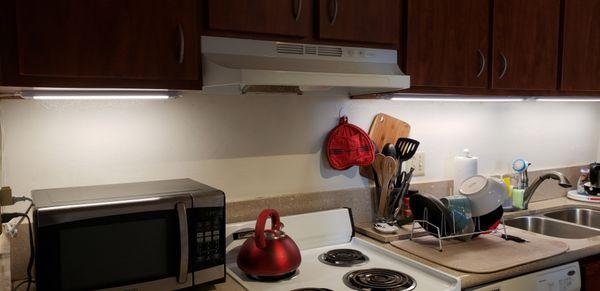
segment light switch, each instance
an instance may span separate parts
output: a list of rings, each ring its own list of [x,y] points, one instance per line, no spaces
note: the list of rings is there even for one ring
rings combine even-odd
[[[414,168],[413,176],[425,176],[425,152],[417,152],[413,157],[405,163],[405,169],[408,173],[411,167]]]

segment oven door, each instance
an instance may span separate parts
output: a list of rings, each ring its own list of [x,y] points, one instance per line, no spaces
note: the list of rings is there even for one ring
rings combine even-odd
[[[36,213],[37,223],[36,239],[38,250],[36,260],[37,290],[93,290],[100,289],[171,290],[193,286],[193,275],[189,267],[190,249],[188,222],[188,211],[193,205],[190,196],[175,196],[173,197],[148,199],[148,201],[123,202],[107,205],[91,205],[40,213]]]

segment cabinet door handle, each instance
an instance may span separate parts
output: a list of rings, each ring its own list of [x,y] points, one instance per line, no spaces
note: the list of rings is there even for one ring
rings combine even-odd
[[[294,13],[293,11],[294,19],[295,21],[299,21],[302,11],[302,0],[293,0],[293,5]]]
[[[485,57],[483,53],[479,48],[477,51],[480,58],[480,68],[476,76],[478,78],[480,78],[484,71],[486,64],[486,62]]]
[[[329,19],[330,25],[334,25],[338,15],[339,5],[338,0],[330,0],[329,3]]]
[[[508,61],[505,55],[501,52],[500,53],[500,57],[501,55],[503,67],[501,72],[498,78],[498,79],[502,79],[505,75],[507,73],[508,65]]]
[[[189,256],[188,229],[186,208],[186,204],[182,202],[178,202],[176,206],[179,227],[180,241],[180,249],[181,247],[180,256],[180,262],[179,273],[177,278],[177,282],[181,284],[187,282],[188,264]]]
[[[178,24],[177,28],[178,32],[178,39],[179,47],[178,58],[178,62],[179,64],[183,64],[184,63],[185,53],[185,37],[183,27],[181,24]]]

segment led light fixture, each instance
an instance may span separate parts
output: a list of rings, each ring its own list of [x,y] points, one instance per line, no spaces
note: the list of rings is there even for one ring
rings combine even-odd
[[[600,102],[600,98],[596,97],[597,98],[537,98],[536,101],[545,102]]]
[[[67,90],[63,91],[55,90],[49,90],[45,91],[25,91],[20,93],[21,97],[25,99],[44,100],[160,100],[173,99],[179,96],[179,92],[167,91],[152,91],[144,90],[140,91],[126,90],[121,91],[97,90]]]
[[[459,97],[405,97],[398,96],[390,98],[390,100],[399,101],[427,101],[432,102],[430,101],[445,102],[518,102],[525,101],[525,98],[510,98],[504,97],[500,98],[492,97],[481,98]]]

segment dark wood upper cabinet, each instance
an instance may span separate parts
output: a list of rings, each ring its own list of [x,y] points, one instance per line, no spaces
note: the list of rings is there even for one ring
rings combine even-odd
[[[561,0],[494,0],[493,28],[492,87],[494,89],[543,90],[556,90],[558,76],[559,32],[561,5]]]
[[[600,286],[600,255],[596,255],[590,257],[584,258],[579,261],[580,265],[581,273],[582,286],[581,290],[586,291],[591,291],[598,290],[598,286]]]
[[[206,14],[205,24],[207,29],[264,34],[278,35],[296,37],[306,37],[311,35],[313,26],[313,11],[314,9],[312,0],[207,0],[205,8]]]
[[[411,76],[411,86],[448,87],[477,88],[486,88],[488,83],[488,76],[489,20],[490,9],[488,1],[476,0],[408,0],[406,12],[407,16],[406,39],[406,73]]]
[[[400,37],[400,0],[372,0],[368,1],[360,0],[318,0],[318,38],[325,40],[358,42],[363,43],[390,44],[388,45],[398,44]]]
[[[1,32],[7,45],[2,52],[3,75],[5,84],[13,86],[45,86],[100,87],[201,88],[201,71],[200,67],[198,5],[196,0],[96,0],[90,1],[68,0],[12,0],[1,3]]]
[[[594,0],[565,0],[564,21],[562,70],[561,89],[567,91],[600,91],[600,1]]]

